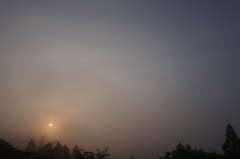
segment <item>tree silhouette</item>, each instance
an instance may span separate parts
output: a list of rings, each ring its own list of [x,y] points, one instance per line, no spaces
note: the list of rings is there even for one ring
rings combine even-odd
[[[52,159],[54,154],[53,153],[53,144],[54,146],[56,142],[50,142],[45,135],[43,135],[38,138],[31,137],[29,136],[27,140],[27,145],[25,149],[25,152],[31,152],[36,154],[32,156],[34,157],[33,158],[41,159],[44,158],[48,159]]]
[[[159,159],[222,159],[222,155],[216,154],[216,152],[207,153],[200,149],[192,149],[190,145],[188,144],[185,146],[184,146],[180,143],[178,143],[177,147],[176,145],[176,150],[171,151],[173,152],[168,151],[166,152],[164,157],[160,157]]]
[[[98,159],[103,159],[108,156],[109,156],[111,155],[107,153],[107,152],[109,148],[110,147],[105,147],[105,149],[101,151],[102,150],[96,149],[97,151],[96,155]]]
[[[35,140],[31,137],[29,137],[27,143],[27,145],[25,149],[26,152],[35,152],[36,154],[37,150],[36,146],[37,148]]]
[[[227,159],[240,159],[240,140],[235,132],[234,128],[229,124],[228,124],[226,128],[226,136],[225,134],[226,138],[224,144],[223,143],[222,148],[224,153],[224,157]]]
[[[180,141],[176,147],[176,150],[173,151],[172,156],[173,159],[180,159],[185,158],[186,154],[186,152],[185,148],[181,143]]]
[[[53,150],[54,150],[54,159],[70,159],[70,153],[69,149],[66,145],[62,146],[60,142],[58,141]]]
[[[0,158],[3,159],[26,159],[31,158],[31,156],[35,153],[28,152],[24,152],[20,150],[17,149],[11,145],[11,144],[0,138]]]
[[[84,149],[81,149],[77,146],[79,145],[75,145],[74,147],[71,155],[72,159],[84,159],[82,151],[83,153]]]
[[[62,146],[59,142],[49,142],[45,136],[42,136],[39,138],[28,137],[27,147],[26,145],[25,151],[18,150],[10,144],[4,140],[0,139],[0,159],[59,159],[105,159],[111,155],[107,152],[109,148],[109,146],[102,150],[96,149],[96,153],[90,151],[86,151],[82,148],[79,148],[76,144],[74,147],[70,157],[70,151],[66,145]],[[226,127],[226,137],[225,141],[222,146],[223,151],[225,155],[218,154],[214,151],[209,153],[202,150],[194,148],[194,149],[188,144],[185,146],[181,144],[181,142],[178,143],[175,150],[169,151],[165,153],[164,157],[160,157],[159,159],[240,159],[240,140],[235,132],[234,128],[229,124]],[[130,157],[133,159],[133,156]]]
[[[53,147],[51,143],[48,143],[43,146],[42,147],[40,156],[42,157],[40,158],[49,159],[54,159],[54,154]]]

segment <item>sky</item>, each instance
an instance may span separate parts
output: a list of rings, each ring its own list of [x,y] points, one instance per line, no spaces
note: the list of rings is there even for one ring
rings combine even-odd
[[[23,142],[27,136],[39,136],[45,134],[51,140],[60,140],[62,144],[66,144],[71,148],[76,144],[88,150],[102,149],[106,146],[110,147],[109,151],[112,159],[130,158],[131,154],[138,159],[152,159],[163,156],[165,152],[173,150],[178,142],[202,149],[209,152],[214,151],[222,153],[221,146],[225,139],[225,127],[229,123],[235,128],[236,132],[240,137],[240,11],[240,2],[236,0],[229,1],[221,0],[206,1],[176,0],[171,1],[157,0],[146,1],[142,0],[84,0],[78,1],[56,0],[49,1],[45,0],[0,0],[0,133],[0,138],[10,142],[17,147],[24,147]],[[50,128],[49,123],[53,124]]]

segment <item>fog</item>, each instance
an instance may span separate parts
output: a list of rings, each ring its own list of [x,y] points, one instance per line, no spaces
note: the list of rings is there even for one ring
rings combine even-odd
[[[132,155],[136,158],[156,158],[163,155],[165,151],[173,149],[179,141],[207,151],[216,151],[221,153],[221,146],[224,141],[225,126],[230,122],[239,135],[239,103],[240,78],[239,71],[240,45],[239,36],[240,21],[239,2],[233,1],[193,2],[187,1],[181,2],[153,1],[149,2],[139,1],[77,1],[73,2],[61,1],[0,1],[1,14],[0,41],[0,124],[1,128],[0,136],[20,148],[25,146],[23,142],[27,136],[39,136],[43,134],[47,135],[50,140],[58,140],[72,148],[76,144],[88,150],[110,146],[109,152],[114,159],[128,158]],[[50,122],[53,126],[49,127]]]

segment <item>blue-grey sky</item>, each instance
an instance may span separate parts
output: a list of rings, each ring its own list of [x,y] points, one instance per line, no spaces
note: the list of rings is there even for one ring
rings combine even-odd
[[[181,1],[153,0],[149,1],[137,0],[130,1],[124,0],[87,0],[77,1],[57,0],[53,1],[43,0],[1,0],[0,5],[0,123],[1,128],[0,137],[17,145],[28,135],[35,136],[46,134],[52,140],[57,139],[71,147],[76,144],[88,150],[109,146],[112,157],[116,159],[128,158],[132,155],[138,159],[163,157],[165,151],[173,149],[179,141],[207,151],[215,150],[221,154],[221,146],[224,142],[225,126],[230,122],[240,136],[240,8],[240,2],[236,0],[228,1],[223,0],[203,1]],[[47,125],[53,123],[52,128]]]

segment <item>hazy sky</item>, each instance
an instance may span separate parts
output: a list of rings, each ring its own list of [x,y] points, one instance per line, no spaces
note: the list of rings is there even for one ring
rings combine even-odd
[[[110,146],[109,152],[114,159],[130,158],[131,154],[138,159],[151,159],[163,156],[165,151],[174,149],[179,141],[207,151],[214,151],[221,152],[221,146],[224,142],[225,126],[230,122],[240,136],[240,8],[240,1],[236,0],[228,1],[224,0],[206,1],[133,0],[82,0],[76,1],[50,0],[0,0],[0,137],[16,145],[22,142],[27,135],[36,136],[46,134],[52,140],[58,140],[72,148],[76,144],[88,150]],[[52,128],[47,125],[53,123]]]

